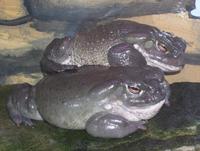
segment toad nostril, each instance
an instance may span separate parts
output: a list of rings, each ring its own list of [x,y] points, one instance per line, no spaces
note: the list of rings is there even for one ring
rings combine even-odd
[[[174,58],[178,58],[181,54],[181,52],[177,50],[174,50],[173,52],[173,56]]]
[[[182,61],[184,57],[184,52],[181,50],[176,50],[178,49],[174,50],[172,54],[173,54],[173,56],[178,62],[182,62]],[[177,60],[177,58],[178,58],[178,59]]]
[[[177,37],[174,38],[174,43],[177,48],[182,51],[185,52],[187,45],[187,43],[184,39]]]

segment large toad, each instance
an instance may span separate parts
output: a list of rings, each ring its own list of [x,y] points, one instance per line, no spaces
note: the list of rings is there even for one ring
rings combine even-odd
[[[92,65],[96,64],[100,65],[123,66],[127,65],[131,66],[137,64],[142,66],[146,64],[157,67],[168,73],[180,71],[184,65],[184,55],[186,47],[186,42],[182,38],[178,37],[166,32],[161,31],[155,27],[130,21],[124,20],[113,21],[113,22],[102,25],[95,26],[94,28],[78,32],[73,38],[67,37],[59,39],[54,39],[47,47],[44,53],[43,57],[41,61],[41,68],[44,73],[61,72],[69,69],[73,69],[78,66],[87,65]]]
[[[97,137],[120,138],[132,133],[138,129],[145,129],[144,122],[157,114],[164,103],[167,103],[169,95],[169,90],[168,85],[164,78],[163,72],[157,68],[148,66],[140,67],[105,67],[89,66],[80,68],[78,72],[70,73],[64,72],[52,75],[46,76],[34,86],[27,84],[21,84],[16,86],[13,91],[8,100],[7,107],[11,118],[18,126],[23,123],[27,125],[32,125],[31,119],[38,120],[44,120],[51,124],[61,128],[74,129],[85,129],[90,134]]]

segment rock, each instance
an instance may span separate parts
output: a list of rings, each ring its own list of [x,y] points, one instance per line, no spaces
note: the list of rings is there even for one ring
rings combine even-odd
[[[26,10],[24,9],[23,8],[23,1],[21,0],[1,0],[0,3],[0,15],[1,13],[0,18],[3,19],[12,19],[22,16],[26,14]]]
[[[174,151],[195,151],[195,147],[193,146],[184,146],[171,150]]]
[[[33,73],[29,74],[19,73],[18,74],[5,77],[4,82],[4,83],[9,84],[14,84],[23,83],[25,82],[33,85],[37,83],[41,78],[42,80],[43,75],[40,73]]]

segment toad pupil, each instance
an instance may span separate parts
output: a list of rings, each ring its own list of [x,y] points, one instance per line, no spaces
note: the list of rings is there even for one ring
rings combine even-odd
[[[142,90],[136,87],[128,86],[128,90],[132,93],[137,94],[139,94],[141,91]]]
[[[164,44],[160,43],[158,43],[158,46],[161,51],[165,53],[169,52],[168,51],[168,50]]]

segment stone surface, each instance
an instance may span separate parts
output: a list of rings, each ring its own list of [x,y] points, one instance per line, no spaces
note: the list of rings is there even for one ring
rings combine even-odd
[[[25,8],[23,6],[23,1],[21,0],[1,0],[0,3],[0,15],[1,13],[0,18],[3,19],[11,19],[19,17],[25,15],[27,13]]]

